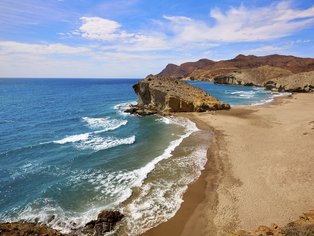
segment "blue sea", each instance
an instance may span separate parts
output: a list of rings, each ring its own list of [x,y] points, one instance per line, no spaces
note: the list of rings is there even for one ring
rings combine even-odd
[[[186,191],[187,185],[197,179],[206,162],[206,153],[209,134],[204,134],[204,140],[193,144],[186,144],[185,149],[180,151],[175,148],[199,131],[194,123],[183,118],[150,116],[142,117],[127,114],[123,112],[130,104],[135,103],[137,99],[132,87],[139,79],[0,79],[0,222],[24,220],[45,223],[64,232],[71,232],[97,217],[102,209],[118,209],[127,216],[119,234],[128,234],[137,235],[167,220],[175,214],[182,202],[182,195]],[[272,100],[275,95],[261,88],[252,87],[217,85],[206,82],[189,82],[204,89],[222,101],[235,105],[244,105],[261,104]]]

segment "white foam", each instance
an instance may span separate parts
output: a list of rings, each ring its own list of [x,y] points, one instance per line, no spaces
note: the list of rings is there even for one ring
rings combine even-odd
[[[127,103],[122,103],[118,104],[113,107],[115,110],[123,110],[123,111],[129,108],[130,108],[131,105],[136,105],[137,103],[136,101],[132,101]]]
[[[271,96],[272,95],[269,99],[264,99],[259,102],[258,102],[251,104],[251,106],[262,105],[269,103],[275,100],[273,99],[276,97],[288,96],[292,94],[288,92],[284,92],[276,93],[271,92]]]
[[[87,121],[88,126],[93,129],[102,129],[94,132],[95,133],[99,133],[113,130],[117,129],[122,126],[126,125],[128,122],[127,120],[111,119],[109,117],[103,118],[97,118],[84,117],[81,119],[85,121],[86,123]]]
[[[77,229],[84,226],[87,223],[93,219],[96,219],[98,214],[103,210],[103,206],[94,206],[90,207],[87,211],[83,212],[77,212],[65,211],[57,204],[51,199],[45,198],[31,204],[29,204],[23,209],[19,211],[17,217],[5,217],[4,215],[4,220],[8,222],[14,222],[22,220],[28,222],[37,222],[44,223],[51,227],[60,231],[66,234],[71,233],[73,229]],[[36,206],[38,204],[45,206],[39,208]],[[52,215],[55,219],[50,220]]]
[[[279,93],[273,93],[273,96],[275,97],[288,96],[289,96],[293,93],[287,92],[283,92]]]
[[[230,94],[239,96],[241,98],[249,99],[254,97],[256,93],[256,91],[232,91],[234,92],[230,92]]]
[[[92,149],[96,151],[108,149],[114,147],[121,145],[129,144],[133,144],[135,141],[135,137],[134,135],[127,138],[117,139],[119,138],[109,137],[104,137],[106,138],[100,137],[92,137],[88,139],[83,142],[78,143],[76,146],[81,149]]]
[[[130,197],[132,193],[132,188],[137,187],[143,188],[147,193],[152,186],[142,184],[147,177],[148,173],[155,169],[156,165],[162,160],[168,159],[172,156],[172,152],[183,140],[194,132],[198,130],[195,124],[189,120],[182,118],[167,117],[163,121],[170,124],[184,126],[186,132],[175,140],[171,142],[164,152],[146,165],[138,169],[130,171],[102,172],[104,171],[80,173],[73,173],[72,178],[68,183],[72,185],[78,184],[81,181],[90,183],[94,187],[94,191],[98,191],[101,197],[102,195],[114,200],[111,202],[107,202],[107,205],[94,205],[85,210],[79,212],[65,211],[57,204],[48,200],[44,207],[37,208],[30,205],[18,212],[17,219],[6,219],[10,221],[22,220],[31,221],[39,220],[37,221],[45,223],[54,228],[60,230],[64,233],[70,233],[71,229],[83,226],[91,220],[96,218],[100,211],[104,209],[115,208],[122,202]],[[161,220],[169,219],[179,208],[182,201],[182,196],[187,187],[185,183],[189,183],[195,179],[195,175],[190,178],[188,177],[182,178],[181,184],[183,184],[181,188],[176,189],[173,202],[164,197],[166,191],[175,186],[176,183],[159,182],[155,183],[162,188],[151,197],[153,198],[142,205],[136,203],[128,208],[131,212],[132,218],[127,219],[129,222],[135,219],[140,219],[145,214],[150,212],[150,217],[145,222],[145,216],[143,222],[138,226],[142,229],[134,228],[133,232],[144,232],[151,224],[155,224]],[[135,136],[120,139],[112,137],[99,137],[95,136],[91,133],[76,137],[71,136],[55,142],[62,144],[69,142],[75,142],[75,145],[80,148],[91,148],[95,150],[105,149],[124,144],[131,144],[135,142]],[[204,163],[200,157],[194,157],[184,162],[188,164],[195,163],[194,165],[200,170]],[[50,215],[55,215],[55,219],[48,223],[48,220]],[[156,209],[156,201],[160,201],[160,207]],[[154,221],[154,214],[159,215]],[[148,208],[152,204],[153,210]],[[159,211],[164,208],[166,211]],[[121,210],[127,211],[126,208]]]
[[[114,106],[113,108],[118,111],[119,114],[125,116],[129,116],[131,115],[132,117],[132,114],[128,113],[125,113],[124,111],[130,108],[131,108],[132,105],[136,105],[138,103],[135,101],[130,101],[132,102],[125,103],[121,103]]]
[[[89,137],[90,133],[83,133],[85,134],[81,134],[69,136],[60,140],[54,141],[53,142],[53,143],[60,144],[72,143],[75,142],[87,140]]]
[[[183,201],[183,195],[187,189],[188,184],[196,180],[200,175],[207,161],[206,153],[208,148],[204,146],[198,146],[190,155],[173,160],[162,166],[163,171],[171,172],[175,169],[179,168],[182,170],[193,170],[189,173],[174,173],[178,178],[172,180],[159,178],[151,182],[146,182],[141,187],[140,195],[130,203],[122,210],[127,216],[126,220],[127,222],[127,231],[129,235],[139,235],[163,222],[164,222],[173,217],[180,207]]]

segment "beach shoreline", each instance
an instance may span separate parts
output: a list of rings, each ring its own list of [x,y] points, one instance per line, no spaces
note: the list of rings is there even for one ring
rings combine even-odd
[[[142,234],[146,236],[165,235],[221,235],[241,229],[254,229],[261,225],[269,225],[274,222],[280,225],[286,224],[296,218],[304,212],[314,208],[314,201],[311,197],[314,193],[314,187],[312,183],[314,173],[310,170],[314,168],[311,162],[311,148],[314,144],[314,111],[308,108],[314,105],[314,94],[294,94],[287,97],[278,97],[270,103],[255,106],[237,107],[233,108],[229,111],[221,111],[205,113],[186,113],[178,115],[191,119],[201,129],[212,133],[207,154],[208,161],[200,177],[194,183],[190,184],[183,197],[184,201],[179,210],[173,218]],[[293,132],[300,130],[300,134],[295,139]],[[293,170],[293,166],[299,167]],[[287,205],[291,207],[287,209]]]

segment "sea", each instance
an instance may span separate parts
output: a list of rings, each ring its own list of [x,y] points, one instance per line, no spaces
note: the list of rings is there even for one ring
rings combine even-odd
[[[114,233],[118,235],[138,235],[174,216],[182,202],[182,197],[188,185],[198,178],[207,161],[206,154],[210,137],[208,133],[201,133],[193,122],[185,118],[150,116],[143,117],[127,114],[123,111],[136,102],[137,98],[131,86],[140,79],[0,79],[0,222],[11,222],[21,220],[44,223],[65,233],[74,231],[97,217],[102,210],[118,210],[125,215],[125,219]],[[190,83],[205,90],[222,101],[234,106],[263,104],[272,101],[277,95],[258,87],[233,86],[191,81]],[[192,142],[184,141],[193,136],[202,139]],[[178,148],[185,142],[184,148]]]

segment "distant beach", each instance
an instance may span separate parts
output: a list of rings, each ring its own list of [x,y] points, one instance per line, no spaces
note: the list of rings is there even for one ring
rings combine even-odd
[[[314,164],[313,159],[314,133],[314,104],[314,94],[294,94],[288,97],[276,98],[273,102],[257,106],[236,107],[228,111],[182,114],[197,124],[199,129],[212,133],[207,156],[208,161],[199,179],[189,186],[183,198],[184,202],[174,217],[143,234],[147,236],[168,235],[222,235],[242,229],[252,230],[261,225],[269,225],[275,223],[282,226],[298,218],[301,214],[314,208]]]

